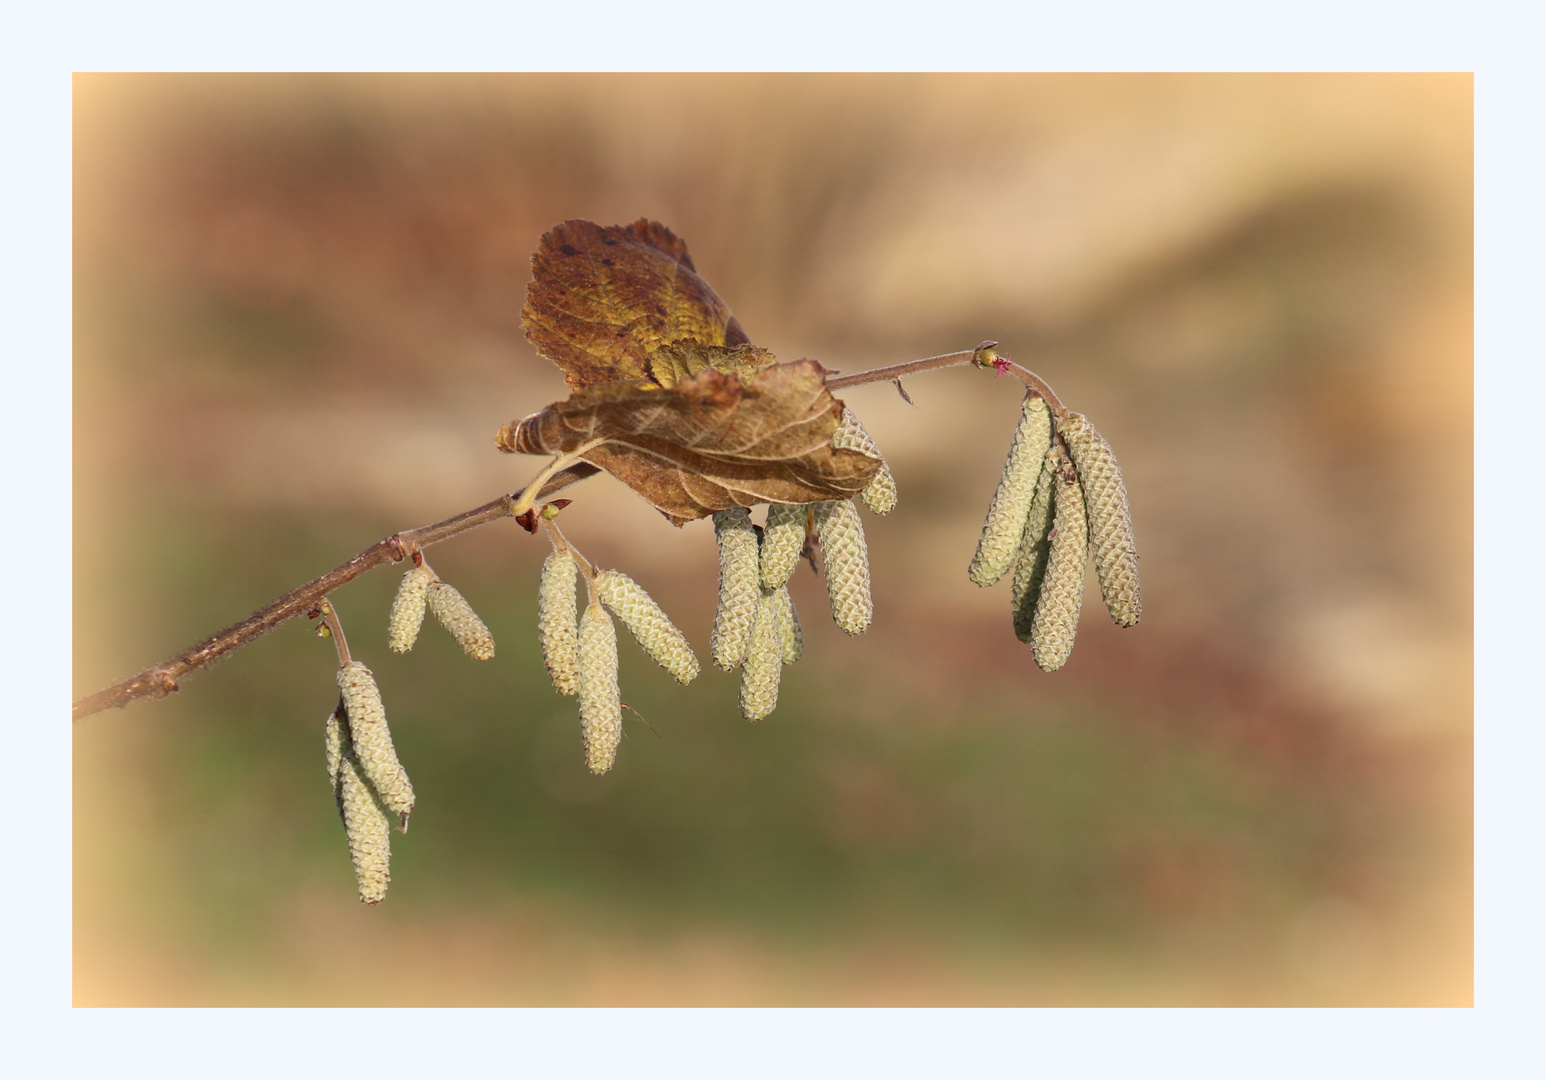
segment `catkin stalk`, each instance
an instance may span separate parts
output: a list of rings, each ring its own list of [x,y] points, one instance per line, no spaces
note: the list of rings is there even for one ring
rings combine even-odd
[[[809,512],[806,504],[770,504],[761,540],[760,571],[762,589],[772,590],[783,586],[791,576],[805,544]]]
[[[720,564],[719,595],[711,641],[711,655],[714,663],[723,670],[733,670],[743,662],[761,594],[758,537],[746,508],[736,507],[713,514]]]
[[[1089,542],[1101,589],[1103,601],[1112,619],[1120,626],[1132,626],[1140,619],[1141,611],[1137,558],[1127,494],[1121,472],[1109,445],[1084,415],[1072,412],[1058,427],[1068,445],[1083,489],[1089,532]]]
[[[1049,446],[1033,497],[1014,567],[1011,592],[1014,631],[1019,641],[1030,642],[1035,611],[1046,569],[1049,550],[1048,536],[1053,524],[1055,501],[1053,497],[1053,484],[1060,462],[1056,446]]]
[[[538,621],[539,637],[545,664],[555,689],[563,695],[573,696],[577,693],[579,676],[577,646],[578,624],[578,607],[576,593],[578,566],[572,554],[566,550],[552,552],[544,562],[539,586],[538,605]]]
[[[339,669],[337,679],[342,696],[350,750],[363,776],[376,791],[386,809],[397,817],[405,831],[408,817],[414,807],[414,793],[411,783],[396,754],[388,726],[380,693],[372,672],[363,663],[352,661]]]
[[[612,767],[621,738],[622,723],[618,673],[617,639],[614,623],[600,604],[591,603],[580,618],[578,644],[579,676],[578,688],[579,709],[587,768],[597,774],[603,774]]]
[[[432,572],[423,566],[414,566],[404,575],[390,609],[388,639],[389,648],[394,652],[405,653],[413,647],[421,628],[426,609],[427,589],[434,576]]]
[[[757,721],[769,715],[776,708],[783,654],[782,628],[784,619],[784,604],[777,591],[763,593],[759,600],[758,609],[743,666],[739,702],[743,717],[749,721]]]
[[[842,630],[851,635],[861,634],[867,629],[873,615],[868,554],[862,525],[856,508],[850,499],[814,503],[814,516],[822,553],[827,589],[834,619]]]
[[[1082,494],[1079,483],[1058,475],[1053,481],[1055,515],[1047,566],[1030,633],[1034,661],[1045,671],[1054,671],[1065,663],[1073,646],[1081,602],[1088,554],[1086,521]],[[1061,459],[1061,469],[1072,473],[1072,464],[1064,454]]]
[[[595,585],[597,597],[614,614],[619,618],[649,655],[683,684],[690,683],[699,672],[699,665],[684,635],[670,620],[652,597],[626,574],[609,569],[597,576]]]
[[[999,485],[994,494],[969,571],[969,577],[977,585],[987,587],[997,582],[1010,567],[1016,555],[1045,454],[1052,435],[1052,423],[1049,407],[1039,396],[1027,393],[1022,408],[1022,416],[1014,437]]]
[[[881,462],[879,469],[868,485],[862,490],[861,497],[867,507],[877,515],[884,515],[895,507],[897,499],[897,486],[893,475],[877,445],[852,410],[845,406],[840,422],[832,441],[833,448],[855,450],[877,459]]]
[[[468,656],[481,661],[493,658],[495,645],[490,631],[459,591],[444,581],[436,580],[429,584],[427,592],[428,607]]]

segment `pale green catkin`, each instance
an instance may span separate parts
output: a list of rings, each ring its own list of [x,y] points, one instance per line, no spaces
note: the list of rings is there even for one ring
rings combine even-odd
[[[622,723],[620,694],[618,683],[618,657],[616,631],[612,620],[599,603],[588,605],[580,620],[578,643],[579,677],[578,698],[586,765],[593,773],[602,774],[612,768],[621,738]]]
[[[878,446],[851,409],[845,407],[838,427],[831,442],[835,449],[851,449],[880,460],[881,465],[874,477],[861,493],[861,497],[865,504],[874,514],[885,515],[896,506],[898,492],[895,479]]]
[[[761,540],[760,565],[761,586],[765,589],[777,589],[786,583],[792,574],[805,544],[809,510],[806,504],[771,504],[768,509],[766,522]]]
[[[969,577],[977,585],[987,587],[997,582],[1010,567],[1016,555],[1046,450],[1052,435],[1051,414],[1046,402],[1036,395],[1028,393],[1023,403],[1021,419],[1015,434],[999,485],[993,497],[969,571]]]
[[[411,783],[396,754],[388,726],[380,693],[372,673],[365,665],[357,661],[352,661],[339,669],[337,679],[343,700],[351,753],[358,762],[361,772],[378,794],[384,806],[399,819],[404,829],[414,805],[414,793]]]
[[[783,655],[783,640],[784,604],[777,591],[763,593],[759,599],[757,612],[743,666],[739,702],[743,717],[749,721],[756,721],[769,716],[776,706]]]
[[[834,619],[843,631],[851,635],[861,634],[867,629],[873,615],[868,554],[862,525],[856,508],[850,499],[814,503],[814,516],[821,550],[828,593]]]
[[[1054,671],[1065,663],[1073,646],[1082,597],[1087,557],[1087,529],[1082,492],[1077,481],[1069,482],[1061,475],[1053,479],[1055,514],[1047,565],[1033,620],[1031,639],[1034,661],[1045,671]],[[1061,457],[1060,469],[1072,473],[1072,464],[1066,456]]]
[[[378,903],[385,897],[390,879],[390,816],[374,790],[361,774],[360,765],[350,746],[340,704],[327,722],[326,743],[330,781],[345,829],[361,901],[368,904]]]
[[[493,658],[495,645],[490,631],[459,591],[445,582],[438,580],[429,583],[427,594],[428,608],[454,638],[468,656],[481,661]]]
[[[1046,568],[1049,549],[1048,535],[1052,527],[1055,505],[1052,487],[1060,462],[1056,445],[1049,446],[1037,484],[1017,555],[1012,578],[1011,599],[1014,630],[1018,639],[1030,643],[1035,610]]]
[[[744,659],[760,595],[759,540],[746,508],[736,507],[713,514],[713,518],[720,561],[719,594],[711,640],[711,655],[715,665],[726,671],[736,669]]]
[[[595,583],[597,596],[608,609],[619,618],[652,659],[683,684],[689,684],[699,672],[699,665],[686,638],[665,614],[656,601],[640,586],[624,573],[609,569],[598,576]]]
[[[1089,543],[1099,579],[1103,601],[1112,619],[1120,626],[1132,626],[1139,621],[1141,610],[1137,557],[1127,493],[1120,469],[1109,445],[1084,415],[1072,412],[1058,427],[1070,449],[1083,491],[1089,530]]]
[[[573,696],[577,693],[579,676],[577,646],[578,624],[578,607],[576,593],[578,566],[570,551],[565,550],[552,552],[544,562],[539,586],[538,607],[539,638],[546,667],[556,690],[563,695]]]
[[[803,633],[792,597],[786,586],[779,588],[776,593],[781,603],[782,615],[780,624],[781,636],[781,655],[784,664],[793,664],[801,658],[804,648]]]
[[[388,639],[389,648],[394,652],[405,653],[411,649],[415,643],[425,616],[428,586],[435,576],[424,566],[414,566],[404,575],[390,609]]]

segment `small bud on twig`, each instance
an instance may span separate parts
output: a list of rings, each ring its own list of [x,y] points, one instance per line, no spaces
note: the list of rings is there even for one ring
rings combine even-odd
[[[596,774],[604,773],[612,767],[621,738],[621,703],[618,682],[618,656],[615,626],[601,604],[589,604],[580,620],[578,646],[579,675],[578,686],[579,708],[587,767]]]
[[[389,617],[388,646],[394,652],[405,653],[413,648],[425,617],[428,585],[435,579],[433,573],[421,565],[415,565],[404,575],[392,604]]]
[[[1010,567],[1016,555],[1047,447],[1052,437],[1052,422],[1047,402],[1028,392],[1022,406],[1022,417],[1015,434],[999,485],[994,494],[969,571],[970,580],[985,588],[996,583]]]
[[[597,576],[595,584],[597,596],[606,607],[620,619],[647,653],[681,683],[689,684],[699,672],[699,665],[686,638],[645,590],[624,573],[609,569]]]
[[[760,595],[759,541],[747,510],[740,506],[713,514],[720,561],[719,595],[711,641],[711,653],[714,664],[728,672],[739,666],[744,658]]]
[[[544,562],[539,586],[538,607],[539,637],[545,664],[556,691],[571,697],[577,693],[579,676],[577,645],[578,623],[578,607],[576,593],[578,566],[572,554],[565,550],[552,552]]]
[[[867,629],[873,615],[868,554],[862,525],[856,508],[850,499],[814,503],[814,516],[820,543],[827,587],[834,619],[842,630],[851,635],[861,634]]]
[[[495,645],[490,631],[458,590],[441,580],[435,580],[429,584],[427,592],[428,607],[467,654],[474,659],[487,660],[493,658]]]
[[[1080,479],[1089,526],[1089,542],[1106,608],[1114,621],[1123,627],[1135,625],[1142,614],[1136,550],[1127,495],[1120,469],[1109,445],[1084,415],[1072,411],[1058,426],[1067,443]]]
[[[804,504],[770,504],[768,511],[760,547],[760,572],[762,589],[776,589],[785,584],[791,575],[805,545],[809,516],[808,506]]]
[[[1082,598],[1087,556],[1087,527],[1082,493],[1077,480],[1069,480],[1066,475],[1055,475],[1052,482],[1055,514],[1047,565],[1033,620],[1031,639],[1034,661],[1045,671],[1054,671],[1065,663],[1073,646]],[[1071,475],[1072,465],[1065,453],[1060,453],[1061,472]]]

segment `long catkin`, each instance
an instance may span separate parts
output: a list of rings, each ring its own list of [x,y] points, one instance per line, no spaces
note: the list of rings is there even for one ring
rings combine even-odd
[[[359,762],[350,743],[343,706],[342,701],[326,724],[326,745],[330,782],[345,828],[360,899],[366,904],[376,904],[384,898],[390,881],[390,838],[391,824],[388,811],[361,773]]]
[[[1011,592],[1014,631],[1018,639],[1024,642],[1030,642],[1035,610],[1046,570],[1049,551],[1048,536],[1053,524],[1055,501],[1053,497],[1053,484],[1060,462],[1056,446],[1049,446],[1033,497],[1014,567]]]
[[[423,566],[414,566],[405,573],[391,607],[389,617],[388,644],[392,652],[405,653],[413,647],[421,628],[426,611],[427,589],[434,576],[432,572]]]
[[[769,715],[776,706],[784,649],[782,637],[784,606],[778,592],[766,592],[759,598],[758,609],[742,669],[742,680],[739,699],[742,716],[749,721],[757,721]]]
[[[1021,420],[1017,427],[999,484],[993,497],[969,571],[969,577],[977,585],[987,587],[997,582],[1010,567],[1016,555],[1052,431],[1050,411],[1045,401],[1035,394],[1027,393],[1023,403]]]
[[[552,551],[543,564],[538,593],[538,619],[539,639],[545,665],[555,688],[561,694],[572,696],[577,693],[579,676],[577,647],[578,627],[578,608],[576,590],[579,567],[570,551]]]
[[[845,406],[838,428],[831,443],[835,449],[852,449],[879,460],[880,468],[870,482],[861,492],[861,498],[870,510],[879,515],[887,514],[896,505],[898,492],[894,476],[878,446],[851,409]]]
[[[770,504],[761,540],[760,561],[760,576],[762,589],[776,589],[784,585],[792,574],[805,544],[810,509],[804,504]]]
[[[493,658],[495,645],[492,634],[459,591],[444,581],[437,580],[430,583],[427,590],[427,600],[429,609],[453,637],[468,656],[481,661]]]
[[[1045,671],[1054,671],[1065,663],[1073,646],[1082,597],[1087,556],[1087,527],[1082,494],[1077,480],[1070,481],[1065,475],[1053,478],[1055,516],[1047,565],[1032,624],[1031,639],[1034,661]],[[1059,467],[1066,473],[1072,474],[1072,463],[1063,455]]]
[[[690,683],[699,671],[699,664],[685,637],[648,593],[627,575],[614,570],[607,570],[596,578],[596,595],[606,607],[619,618],[649,655],[683,684]]]
[[[337,679],[342,696],[351,752],[365,778],[378,794],[384,806],[399,819],[405,830],[408,816],[414,807],[414,793],[411,783],[396,754],[379,690],[372,673],[363,663],[352,661],[339,669]]]
[[[1135,625],[1142,614],[1136,549],[1127,494],[1121,472],[1110,446],[1083,414],[1071,413],[1058,427],[1070,449],[1084,495],[1091,552],[1100,584],[1103,601],[1114,622],[1123,627]]]
[[[799,660],[803,654],[804,645],[803,632],[793,600],[786,585],[775,591],[782,609],[780,624],[781,650],[783,664],[792,664]]]
[[[621,704],[618,683],[618,657],[616,632],[612,620],[600,604],[594,603],[588,606],[580,619],[578,643],[579,675],[578,691],[580,720],[587,767],[594,773],[603,774],[612,767],[621,738]]]
[[[719,593],[711,641],[711,655],[714,663],[723,670],[733,670],[743,662],[760,595],[759,540],[746,508],[736,507],[713,514],[720,564]]]
[[[861,634],[867,629],[873,614],[868,555],[862,523],[852,500],[837,500],[814,503],[814,516],[821,549],[828,593],[834,619],[843,631],[851,635]]]

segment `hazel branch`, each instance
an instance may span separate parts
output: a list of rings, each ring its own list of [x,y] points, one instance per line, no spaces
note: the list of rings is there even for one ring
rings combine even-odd
[[[984,341],[976,348],[868,370],[850,375],[833,377],[826,380],[827,389],[833,390],[879,382],[896,381],[905,376],[970,364],[985,368],[991,367],[1015,378],[1047,402],[1054,416],[1061,419],[1068,417],[1068,410],[1046,382],[1033,372],[999,355],[995,350],[997,341]]]

